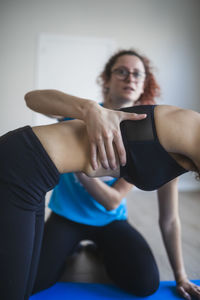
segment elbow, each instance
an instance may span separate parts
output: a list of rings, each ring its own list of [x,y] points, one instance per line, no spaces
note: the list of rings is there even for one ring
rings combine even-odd
[[[40,92],[38,90],[35,90],[31,91],[25,94],[24,98],[27,106],[28,107],[31,109],[36,111],[37,106],[37,102],[36,99],[37,101],[39,97],[40,100],[41,96],[40,98]]]
[[[32,96],[33,92],[29,92],[25,94],[24,99],[26,103],[27,107],[31,108],[32,106]]]
[[[116,209],[118,207],[116,205],[110,204],[105,207],[107,211],[111,211]]]
[[[114,196],[111,200],[107,205],[106,209],[108,210],[106,211],[111,211],[117,209],[117,208],[119,205],[121,201],[120,197],[118,195]]]
[[[159,221],[159,225],[161,232],[170,232],[172,230],[177,230],[179,231],[181,226],[180,223],[180,222],[179,218],[174,218],[165,220],[160,219]]]

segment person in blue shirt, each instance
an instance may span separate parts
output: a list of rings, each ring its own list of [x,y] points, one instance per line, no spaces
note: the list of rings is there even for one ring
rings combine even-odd
[[[120,287],[136,295],[146,296],[155,292],[159,285],[159,272],[155,259],[149,246],[144,237],[127,221],[127,209],[125,196],[134,186],[122,178],[116,179],[108,177],[101,179],[88,177],[82,173],[62,174],[59,183],[55,188],[52,194],[49,205],[52,211],[45,225],[43,242],[38,271],[34,288],[34,293],[49,287],[59,279],[65,266],[66,258],[74,252],[78,244],[85,239],[93,241],[102,253],[107,272],[111,279]],[[160,89],[152,72],[149,60],[133,50],[122,50],[113,55],[109,60],[99,78],[104,98],[103,107],[116,110],[134,105],[155,104],[155,98],[160,94]],[[187,295],[188,283],[182,256],[180,225],[178,210],[178,202],[177,179],[174,179],[158,189],[158,196],[160,219],[159,223],[167,251],[177,284],[177,289],[182,296]],[[43,108],[39,112],[49,115],[61,113],[61,118],[65,117],[61,112],[64,106],[65,94],[57,91],[50,90],[46,92],[36,91],[29,93],[29,98]],[[121,141],[117,135],[113,134],[113,140],[107,136],[107,144],[103,144],[101,138],[91,145],[91,162],[94,169],[96,168],[97,144],[99,157],[104,168],[116,169],[116,161],[108,159],[113,156],[111,143],[115,141],[116,147],[120,149]],[[121,149],[120,162],[125,165],[123,147]],[[99,125],[93,124],[86,125],[95,127]]]

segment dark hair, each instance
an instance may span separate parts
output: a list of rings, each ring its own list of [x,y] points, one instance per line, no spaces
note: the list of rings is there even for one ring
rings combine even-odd
[[[132,55],[138,57],[142,62],[144,66],[146,75],[144,85],[144,92],[141,96],[140,99],[137,100],[141,102],[141,104],[145,101],[154,101],[154,98],[160,96],[160,87],[157,82],[152,72],[152,66],[151,68],[149,59],[142,55],[141,55],[136,51],[132,49],[128,50],[121,50],[116,53],[110,57],[110,58],[106,64],[103,71],[102,72],[99,76],[97,80],[97,82],[101,85],[104,98],[106,95],[107,91],[105,87],[105,84],[110,80],[111,76],[111,70],[113,66],[116,62],[118,58],[124,55]]]

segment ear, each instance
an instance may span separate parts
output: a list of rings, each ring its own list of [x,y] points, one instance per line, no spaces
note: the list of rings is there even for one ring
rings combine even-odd
[[[104,88],[110,88],[110,80],[106,82],[104,82]]]
[[[103,87],[103,90],[105,94],[108,94],[110,86],[109,82],[106,82]]]
[[[109,90],[109,88],[108,87],[104,87],[103,91],[104,89],[104,94],[108,94]]]

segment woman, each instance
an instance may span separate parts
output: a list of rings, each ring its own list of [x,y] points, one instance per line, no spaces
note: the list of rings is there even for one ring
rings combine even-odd
[[[1,199],[0,222],[1,228],[0,235],[1,239],[0,258],[1,271],[0,278],[0,298],[7,300],[13,299],[20,300],[29,298],[36,273],[41,241],[43,224],[44,200],[45,193],[56,185],[59,179],[59,174],[69,172],[83,172],[90,176],[123,176],[135,183],[134,173],[135,165],[128,159],[127,165],[121,171],[118,163],[116,170],[106,169],[99,162],[97,170],[93,169],[88,155],[89,149],[89,143],[86,131],[86,127],[82,121],[75,120],[68,122],[31,128],[25,127],[9,133],[1,137],[0,144],[1,163],[0,168],[0,185]],[[168,171],[168,165],[173,162],[174,176],[178,174],[191,170],[200,173],[200,156],[199,152],[200,142],[199,136],[200,124],[200,117],[198,113],[169,106],[161,106],[153,107],[139,106],[140,111],[146,113],[151,122],[154,134],[151,138],[153,143],[159,144],[159,154],[166,154],[160,161],[167,166],[165,177],[166,181],[174,178]],[[128,121],[124,121],[125,126],[121,127],[122,136],[126,142],[126,152],[134,154],[139,167],[142,162],[138,152],[134,153],[132,131]],[[192,295],[200,299],[200,288],[193,284],[185,276],[182,280],[181,286],[185,291],[185,298],[190,299]],[[161,171],[155,160],[155,168],[145,172],[147,178],[142,184],[147,185],[153,174]],[[114,111],[110,113],[114,114],[119,124],[121,119],[132,119],[128,114],[120,111]],[[145,127],[142,120],[136,128],[136,132],[144,133],[142,142],[150,144],[146,137]],[[156,179],[151,185],[151,189],[158,188]],[[155,150],[150,146],[148,155],[153,155]],[[136,266],[139,270],[140,261]],[[136,184],[140,185],[140,179]],[[95,117],[99,116],[97,111]],[[168,156],[168,163],[165,163]]]
[[[58,184],[51,195],[49,206],[52,211],[45,225],[43,243],[38,272],[34,289],[34,293],[48,287],[59,280],[66,265],[66,259],[76,248],[80,241],[85,239],[94,241],[103,255],[105,266],[110,277],[117,285],[133,293],[144,295],[152,294],[157,288],[159,283],[159,276],[155,260],[148,245],[141,235],[127,222],[127,209],[125,196],[133,186],[122,178],[118,179],[107,177],[101,179],[95,178],[88,178],[84,173],[70,173],[62,175]],[[132,50],[124,50],[116,53],[109,59],[102,73],[98,78],[102,88],[104,101],[102,106],[111,109],[119,109],[123,107],[132,106],[136,102],[142,102],[155,103],[155,96],[159,96],[159,87],[151,70],[149,60]],[[25,96],[28,106],[31,107],[39,102],[48,108],[48,102],[55,103],[54,98],[58,105],[62,94],[40,91],[34,91]],[[101,161],[105,168],[109,168],[105,156],[105,151],[111,148],[112,141],[108,140],[110,145],[100,146]],[[135,263],[140,260],[140,272],[135,271]],[[110,167],[115,169],[115,162],[111,162]],[[46,115],[53,112],[45,111]],[[60,246],[55,248],[55,243]],[[124,243],[120,242],[124,237]],[[141,248],[145,249],[145,255]],[[152,281],[148,280],[151,275]]]
[[[9,133],[0,138],[0,154],[1,158],[0,169],[0,189],[1,199],[0,222],[1,229],[0,234],[1,243],[0,248],[0,299],[8,300],[13,299],[17,300],[28,299],[32,291],[38,264],[42,239],[44,222],[44,201],[46,192],[54,187],[59,181],[60,173],[71,172],[90,172],[90,168],[89,145],[87,141],[87,137],[82,121],[73,121],[72,123],[68,122],[66,127],[64,122],[59,124],[41,127],[36,127],[32,129],[28,126]],[[142,116],[133,115],[123,112],[112,112],[105,114],[106,110],[98,106],[92,101],[78,99],[74,102],[72,97],[68,97],[68,101],[65,104],[65,108],[69,113],[70,117],[81,119],[88,125],[88,115],[91,113],[89,122],[101,119],[103,115],[106,124],[108,125],[110,121],[115,119],[115,126],[119,127],[119,122],[125,118],[132,119],[141,119]],[[100,129],[104,130],[105,124],[101,125],[99,122]],[[113,170],[111,175],[117,172]],[[112,129],[114,124],[111,122]],[[92,134],[97,135],[94,131]]]
[[[50,203],[50,207],[55,211],[47,221],[39,269],[35,287],[35,291],[47,287],[59,278],[66,258],[66,253],[70,253],[81,239],[89,237],[84,233],[90,231],[89,239],[93,239],[102,250],[108,274],[119,286],[136,294],[145,296],[154,292],[158,288],[159,278],[156,263],[147,243],[141,236],[126,220],[126,215],[121,216],[125,219],[118,220],[116,214],[107,226],[98,223],[98,228],[90,223],[83,226],[84,220],[92,222],[96,215],[83,216],[81,223],[71,221],[70,209],[64,214],[64,202],[70,190],[66,188],[65,197],[61,203],[59,195],[59,189],[63,194],[64,190],[59,188],[60,183],[54,192],[53,197],[57,201],[60,211],[56,211],[56,205]],[[104,94],[104,107],[118,109],[122,107],[130,106],[134,104],[153,104],[155,96],[159,94],[159,88],[150,69],[148,60],[134,51],[121,51],[113,56],[108,62],[100,77]],[[177,178],[158,189],[158,195],[160,218],[160,225],[166,247],[177,283],[177,289],[183,297],[187,298],[189,293],[193,293],[194,286],[187,279],[183,262],[180,238],[180,224],[178,212]],[[82,174],[78,174],[77,176],[86,189],[106,210],[107,214],[121,207],[126,208],[122,198],[132,188],[122,178],[108,188],[96,178],[88,178]],[[70,96],[56,91],[34,91],[26,95],[26,100],[29,107],[45,114],[66,116],[65,109],[65,101]],[[113,137],[117,131],[117,125],[116,130],[112,131],[110,138],[106,137],[106,141],[103,145],[103,139],[97,139],[96,145],[99,145],[100,160],[104,168],[110,167],[115,169],[115,160],[112,148]],[[122,165],[124,162],[123,149],[120,136],[118,134],[119,143],[114,140]],[[90,121],[90,126],[98,131],[100,125],[107,123],[102,118],[100,123],[95,124]],[[93,169],[95,166],[96,146],[91,151]],[[67,232],[72,232],[75,237],[71,243]],[[55,239],[60,247],[54,248]],[[70,202],[66,200],[66,212]],[[63,254],[57,251],[64,248]],[[101,222],[103,217],[96,219]],[[146,255],[141,249],[146,249]],[[106,153],[109,159],[107,163]],[[82,210],[82,204],[80,199],[80,205]],[[60,238],[58,243],[58,232]]]

